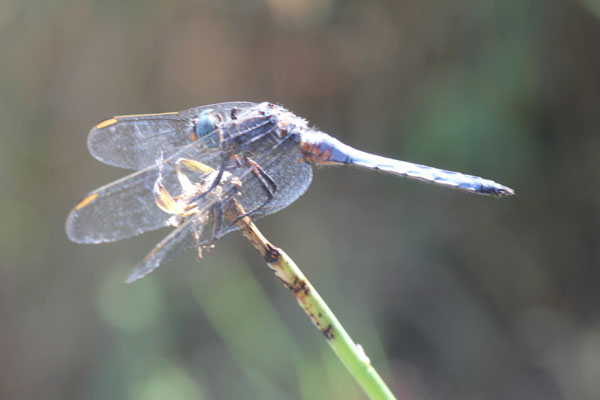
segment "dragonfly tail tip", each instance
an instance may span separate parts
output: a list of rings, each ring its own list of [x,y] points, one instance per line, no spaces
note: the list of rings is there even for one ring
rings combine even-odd
[[[515,190],[514,190],[511,188],[507,187],[503,187],[503,188],[499,190],[499,196],[512,196],[516,194]]]
[[[131,284],[136,281],[142,277],[135,273],[131,273],[125,280],[124,283],[127,284]]]

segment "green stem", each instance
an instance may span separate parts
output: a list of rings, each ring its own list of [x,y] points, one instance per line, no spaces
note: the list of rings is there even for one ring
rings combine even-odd
[[[267,264],[281,281],[294,295],[302,308],[310,318],[313,323],[321,332],[334,352],[368,396],[372,399],[395,399],[393,394],[371,364],[362,347],[355,344],[329,307],[294,262],[286,253],[272,245],[262,234],[249,218],[245,217],[236,222],[244,234],[265,259]],[[233,212],[238,215],[244,215],[243,209],[237,203]]]
[[[278,255],[275,262],[268,262],[269,266],[283,283],[296,297],[300,305],[318,329],[322,332],[331,348],[349,371],[365,392],[372,399],[396,399],[370,362],[361,346],[356,345],[323,299],[288,255],[279,249],[272,248]]]

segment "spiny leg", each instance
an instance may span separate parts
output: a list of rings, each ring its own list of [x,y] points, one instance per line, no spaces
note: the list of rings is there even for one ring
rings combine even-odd
[[[249,157],[245,157],[246,162],[252,167],[252,171],[255,176],[260,180],[268,196],[271,200],[273,198],[274,194],[277,190],[277,185],[275,181],[271,177],[261,166]]]
[[[209,188],[208,187],[207,193],[215,189],[221,181],[222,178],[226,168],[227,164],[232,156],[228,155],[225,155],[222,163],[219,169],[219,171],[213,182]]]
[[[234,221],[234,223],[247,216],[250,216],[266,206],[274,197],[274,195],[278,188],[276,183],[265,170],[268,169],[282,158],[286,151],[285,148],[279,155],[269,162],[264,170],[259,164],[258,164],[246,156],[244,160],[249,161],[251,166],[257,166],[256,170],[253,170],[254,173],[261,182],[267,194],[267,200],[260,205],[240,216]],[[279,148],[285,145],[293,145],[295,136],[292,134],[286,134],[270,151],[275,151]],[[261,177],[270,182],[272,186],[271,189]],[[262,175],[258,177],[257,173]]]
[[[266,194],[267,198],[262,204],[247,212],[242,215],[238,216],[233,223],[235,223],[246,216],[250,216],[258,211],[267,205],[274,197],[274,195],[277,190],[277,184],[260,165],[245,155],[246,164],[249,165],[252,170],[252,172],[259,181]]]
[[[234,222],[234,223],[247,216],[250,216],[266,206],[273,198],[278,188],[277,184],[274,180],[258,163],[246,156],[245,159],[248,164],[253,168],[253,172],[260,182],[267,195],[267,199],[260,205],[242,215],[238,216]],[[270,151],[274,151],[285,144],[289,144],[290,140],[293,142],[294,135],[288,134]],[[269,162],[266,168],[267,169],[281,159],[285,153],[285,149],[279,155]]]
[[[230,152],[226,155],[225,155],[217,176],[208,191],[209,192],[215,188],[220,183],[228,162],[232,158],[238,165],[242,165],[239,159],[239,154],[245,154],[244,147],[255,142],[257,142],[269,135],[273,135],[273,132],[271,130],[252,136],[249,140],[239,144],[240,148],[235,152]],[[267,199],[264,204],[260,205],[257,209],[252,211],[253,212],[265,206],[268,202],[272,200],[277,188],[276,182],[268,175],[266,171],[261,168],[259,164],[250,159],[248,156],[244,155],[245,164],[251,167],[254,174],[260,181],[267,195]],[[288,134],[278,142],[270,151],[273,151],[292,138],[293,136]]]
[[[261,183],[263,188],[264,189],[269,200],[273,198],[274,194],[277,190],[277,184],[265,170],[256,162],[246,155],[243,156],[246,166],[250,167],[252,172],[255,176]],[[231,158],[240,166],[244,164],[237,155]]]

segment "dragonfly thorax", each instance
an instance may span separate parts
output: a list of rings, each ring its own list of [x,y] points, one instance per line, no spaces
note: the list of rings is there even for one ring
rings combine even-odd
[[[309,125],[307,120],[291,112],[285,108],[269,102],[264,102],[259,104],[256,108],[266,116],[275,118],[277,122],[278,132],[280,137],[283,138],[289,135],[299,135],[303,132],[310,130]]]

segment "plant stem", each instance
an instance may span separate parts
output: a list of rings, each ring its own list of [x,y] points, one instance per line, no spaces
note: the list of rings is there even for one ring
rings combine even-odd
[[[332,349],[364,391],[372,399],[395,399],[393,394],[371,364],[369,359],[360,345],[355,344],[328,306],[291,258],[284,252],[270,243],[258,229],[249,217],[238,218],[245,213],[241,206],[234,199],[233,206],[226,211],[226,218],[237,221],[236,223],[243,233],[264,258],[270,268],[285,286],[293,293],[301,307],[324,336]]]

